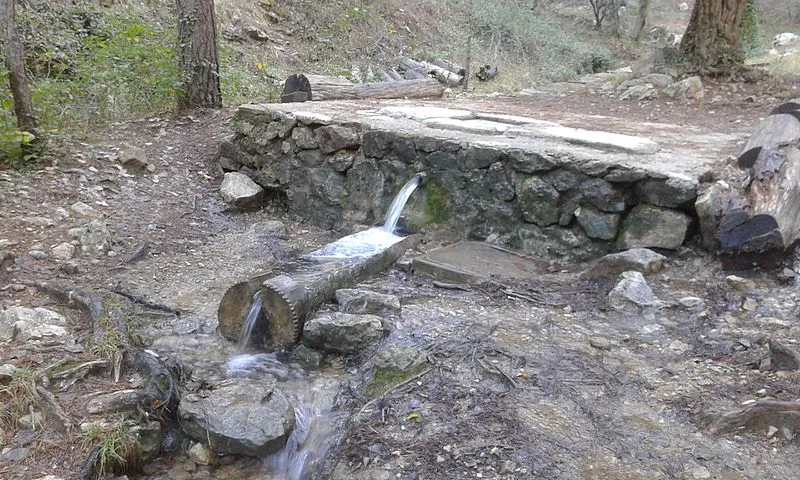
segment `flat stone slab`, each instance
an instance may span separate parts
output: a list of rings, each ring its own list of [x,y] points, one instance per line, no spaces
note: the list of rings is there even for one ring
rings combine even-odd
[[[412,268],[415,273],[423,274],[442,281],[468,284],[477,283],[491,279],[508,279],[521,280],[535,278],[543,273],[546,268],[544,263],[511,251],[481,242],[467,241],[436,249],[412,260]]]
[[[604,131],[567,127],[554,122],[522,116],[488,113],[462,108],[448,108],[444,102],[399,100],[353,101],[333,101],[241,106],[253,112],[264,112],[269,109],[295,116],[298,120],[323,116],[339,123],[357,122],[369,129],[391,131],[401,135],[417,135],[474,144],[489,141],[500,143],[506,149],[532,153],[551,152],[571,163],[558,166],[614,181],[630,182],[648,178],[659,179],[678,178],[695,182],[710,175],[713,167],[724,159],[722,151],[729,146],[734,136],[669,124],[652,124],[653,138],[628,134],[642,132],[641,124],[633,124],[622,118],[586,118],[587,122],[603,125]]]

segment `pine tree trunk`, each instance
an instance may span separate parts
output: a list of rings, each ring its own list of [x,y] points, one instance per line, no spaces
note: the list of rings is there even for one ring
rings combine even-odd
[[[732,73],[742,68],[744,61],[744,54],[741,42],[740,29],[746,6],[748,0],[697,0],[695,4],[691,19],[681,43],[681,48],[685,61],[690,70],[707,75],[723,75]]]
[[[14,109],[19,129],[26,132],[34,133],[36,129],[36,121],[30,91],[28,85],[24,60],[24,51],[16,29],[15,18],[15,0],[0,0],[3,7],[3,24],[6,62],[14,104]]]
[[[184,75],[184,81],[178,100],[178,106],[180,110],[202,107],[218,108],[222,106],[220,85],[215,12],[213,0],[177,0],[178,16],[179,63]]]

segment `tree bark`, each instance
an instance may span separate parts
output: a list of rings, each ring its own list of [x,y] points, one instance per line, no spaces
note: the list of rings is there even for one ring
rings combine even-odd
[[[311,100],[317,101],[371,98],[375,99],[408,98],[421,98],[440,97],[445,89],[439,82],[432,78],[425,78],[414,80],[403,80],[391,82],[385,82],[358,84],[353,84],[347,80],[338,78],[314,75],[301,75],[288,78],[281,99],[282,103],[299,102]],[[300,90],[294,90],[293,86],[299,86]],[[307,84],[301,81],[307,79]],[[308,87],[308,91],[302,90]]]
[[[740,32],[742,21],[748,0],[696,0],[690,22],[682,39],[681,48],[686,63],[690,70],[706,75],[723,75],[733,73],[741,69],[744,64],[744,52],[742,46]]]
[[[184,75],[184,80],[178,100],[178,109],[183,110],[198,107],[218,108],[222,106],[217,46],[216,42],[217,38],[214,0],[177,0],[178,14],[179,63]]]
[[[15,0],[0,0],[2,4],[6,64],[9,72],[9,81],[14,103],[14,109],[19,129],[25,132],[34,133],[37,124],[27,79],[24,58],[24,50],[18,35],[15,22]]]

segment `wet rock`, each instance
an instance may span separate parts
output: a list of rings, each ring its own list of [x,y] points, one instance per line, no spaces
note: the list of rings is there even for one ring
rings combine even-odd
[[[543,180],[537,177],[531,177],[522,182],[517,188],[517,194],[523,215],[526,221],[541,226],[548,226],[558,222],[559,218],[558,204],[560,195],[552,186]]]
[[[211,442],[210,448],[217,453],[238,454],[256,456],[263,456],[281,449],[284,445],[295,424],[294,410],[286,396],[276,388],[275,381],[247,379],[231,379],[211,385],[211,389],[189,394],[181,400],[178,413],[184,429],[189,436],[200,442]]]
[[[664,88],[663,92],[667,97],[679,99],[700,99],[704,97],[703,83],[699,77],[694,76],[671,84]]]
[[[685,238],[687,230],[691,220],[688,216],[680,212],[644,204],[640,204],[631,211],[624,221],[617,245],[619,249],[629,249],[639,247],[649,248],[650,247],[676,250],[681,246]]]
[[[174,465],[171,469],[167,471],[168,478],[171,480],[192,480],[192,473],[187,472],[183,469],[182,465]]]
[[[75,217],[90,219],[98,219],[102,217],[102,213],[96,210],[92,207],[83,202],[77,202],[70,206],[70,210]]]
[[[602,212],[590,206],[583,206],[575,211],[575,216],[579,224],[590,238],[605,240],[612,240],[616,238],[617,233],[620,221],[620,217],[618,214]]]
[[[756,286],[754,281],[747,279],[734,275],[730,275],[726,277],[726,283],[733,288],[741,292],[745,292],[752,291]]]
[[[70,234],[73,238],[77,238],[81,246],[81,252],[86,255],[93,256],[101,256],[106,254],[111,248],[111,234],[102,220],[93,220],[82,227],[75,228],[70,230]]]
[[[157,421],[152,421],[138,425],[134,428],[137,435],[141,458],[142,462],[147,462],[153,459],[160,453],[163,436],[163,429],[161,423]]]
[[[205,445],[202,443],[196,443],[189,449],[188,453],[189,459],[197,465],[211,465],[215,464],[217,459],[215,453]]]
[[[0,342],[6,342],[13,339],[22,342],[32,339],[38,339],[44,336],[53,336],[66,335],[66,319],[58,313],[48,309],[40,307],[33,309],[22,307],[13,307],[0,312]]]
[[[96,414],[106,412],[112,412],[131,411],[136,409],[143,398],[141,390],[135,389],[125,389],[96,396],[90,399],[85,406],[86,410],[91,414]]]
[[[411,372],[416,370],[427,362],[424,353],[418,348],[409,346],[393,344],[382,350],[376,355],[375,362],[375,367],[380,369],[397,371],[402,372]]]
[[[584,199],[592,205],[605,212],[620,213],[625,211],[625,203],[621,193],[615,189],[609,182],[598,178],[594,178],[583,181],[580,186],[581,193]]]
[[[513,187],[509,182],[503,165],[500,161],[491,165],[489,168],[485,178],[485,182],[489,187],[490,191],[494,197],[504,201],[510,201],[514,199],[515,195],[515,191]]]
[[[147,161],[146,153],[142,148],[125,145],[119,153],[119,160],[128,171],[147,171],[151,172],[155,171],[155,166],[151,164]]]
[[[350,354],[359,353],[369,348],[381,340],[387,331],[380,317],[373,315],[357,315],[337,312],[320,314],[306,321],[303,331],[303,339],[306,344],[312,347],[343,354]]]
[[[318,127],[315,131],[315,138],[320,150],[324,153],[332,153],[339,150],[358,147],[359,143],[358,132],[354,129],[348,127],[336,125]]]
[[[656,273],[662,269],[664,261],[667,257],[648,249],[642,248],[635,248],[628,250],[607,255],[600,259],[579,276],[583,279],[615,278],[624,271],[638,271],[644,274],[649,274]]]
[[[315,138],[313,130],[307,127],[299,126],[294,128],[292,132],[292,138],[297,146],[301,149],[314,149],[318,147],[318,144]]]
[[[293,357],[300,362],[316,367],[321,365],[324,355],[318,351],[310,348],[305,345],[301,344],[296,346],[292,352]]]
[[[264,192],[262,187],[257,184],[248,176],[238,172],[226,172],[219,190],[224,201],[242,210],[251,210],[260,208],[262,205]]]
[[[770,361],[771,369],[777,371],[795,371],[800,370],[800,351],[790,347],[788,345],[776,340],[772,339],[769,341]]]
[[[624,311],[638,310],[644,307],[651,307],[656,306],[660,303],[651,288],[641,273],[637,271],[628,271],[623,273],[620,281],[608,295],[609,304],[613,309]]]
[[[672,177],[668,179],[651,179],[644,182],[638,187],[638,192],[641,198],[644,202],[658,206],[667,207],[675,207],[689,203],[695,200],[697,196],[698,181],[695,179]]]
[[[549,171],[554,169],[557,165],[554,161],[540,154],[518,150],[513,150],[508,152],[508,163],[510,168],[516,171],[529,174]]]
[[[56,260],[65,261],[70,260],[74,255],[76,249],[74,245],[70,243],[64,242],[52,248],[51,252],[51,256]]]
[[[347,313],[358,314],[367,314],[385,316],[396,315],[400,313],[400,302],[398,297],[394,295],[381,294],[367,290],[357,289],[340,289],[335,292],[335,297],[337,302],[340,306],[340,311]]]

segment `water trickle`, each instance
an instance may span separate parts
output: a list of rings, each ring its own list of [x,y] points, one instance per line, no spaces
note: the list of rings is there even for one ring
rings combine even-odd
[[[392,201],[386,215],[382,229],[387,232],[393,234],[395,230],[401,214],[410,196],[413,192],[422,182],[422,176],[418,174],[411,178],[402,188]]]
[[[242,352],[250,343],[253,330],[258,320],[261,316],[261,312],[263,301],[260,291],[255,293],[251,302],[251,306],[246,318],[237,345],[237,349]]]

